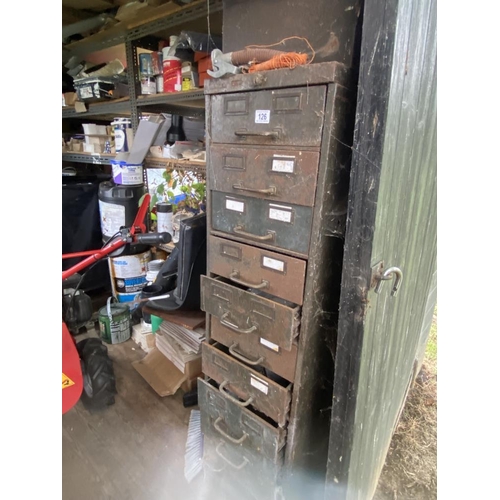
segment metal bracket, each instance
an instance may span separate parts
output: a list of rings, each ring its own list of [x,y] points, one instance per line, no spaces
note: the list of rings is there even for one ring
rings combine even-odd
[[[391,296],[396,297],[401,286],[403,279],[403,274],[400,268],[394,266],[384,270],[384,261],[379,262],[379,263],[372,267],[372,272],[371,287],[374,288],[375,293],[379,294],[381,290],[384,281],[394,280],[393,287],[391,291]]]
[[[211,54],[211,61],[213,70],[207,70],[207,73],[213,78],[219,78],[227,74],[236,74],[242,72],[242,68],[236,66],[231,63],[231,57],[232,53],[223,54],[221,50],[218,49],[214,49]]]

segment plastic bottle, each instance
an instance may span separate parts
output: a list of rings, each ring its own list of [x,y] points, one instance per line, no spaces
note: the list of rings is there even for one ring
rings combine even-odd
[[[161,202],[156,204],[157,212],[157,232],[167,232],[173,234],[172,218],[173,212],[173,208],[171,204],[165,202]]]

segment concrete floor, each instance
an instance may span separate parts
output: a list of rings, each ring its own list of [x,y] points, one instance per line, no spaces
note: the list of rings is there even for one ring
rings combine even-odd
[[[201,474],[189,485],[184,477],[184,459],[188,425],[191,408],[183,408],[181,390],[173,396],[160,398],[130,363],[146,355],[131,339],[121,344],[108,346],[109,353],[114,363],[117,389],[118,393],[114,405],[99,413],[91,414],[79,403],[62,417],[63,500],[154,500],[158,499],[179,500],[192,500],[199,498],[201,487]],[[89,334],[77,336],[77,341],[85,338]]]

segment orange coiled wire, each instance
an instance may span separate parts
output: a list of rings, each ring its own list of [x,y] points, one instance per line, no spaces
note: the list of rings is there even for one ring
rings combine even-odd
[[[246,49],[259,48],[265,48],[274,47],[278,45],[284,45],[285,42],[292,39],[296,39],[304,41],[307,45],[311,53],[311,57],[305,54],[294,52],[285,52],[275,55],[265,62],[252,64],[248,70],[249,73],[282,68],[294,68],[299,65],[311,64],[314,59],[316,53],[307,38],[298,36],[290,36],[276,43],[268,45],[250,45],[246,47]]]
[[[249,69],[249,73],[260,71],[270,70],[282,68],[288,68],[292,69],[299,65],[303,65],[307,63],[308,59],[307,54],[301,54],[294,52],[279,54],[273,57],[269,60],[262,63],[253,64]]]

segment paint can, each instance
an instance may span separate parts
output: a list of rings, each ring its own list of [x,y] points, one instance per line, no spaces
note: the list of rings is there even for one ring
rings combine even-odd
[[[162,56],[163,58],[162,52],[154,52],[152,53],[151,54],[153,75],[161,75],[163,66],[162,63]]]
[[[112,169],[113,180],[116,184],[123,185],[139,185],[143,184],[143,168],[142,164],[130,164],[122,160],[110,160],[111,165]]]
[[[118,294],[135,294],[140,293],[147,284],[147,277],[148,265],[152,257],[151,250],[133,255],[122,255],[110,258],[109,261],[110,273],[113,293],[118,299]],[[126,299],[131,297],[124,297],[120,302],[128,301]]]
[[[182,75],[181,73],[182,69],[181,67],[182,63],[180,59],[176,57],[172,56],[167,56],[163,55],[163,86],[164,92],[174,92],[182,90]]]
[[[99,310],[99,325],[100,335],[103,341],[109,344],[117,344],[130,339],[131,334],[130,311],[128,306],[120,304],[112,304],[113,297],[109,297],[107,301],[107,305]]]

